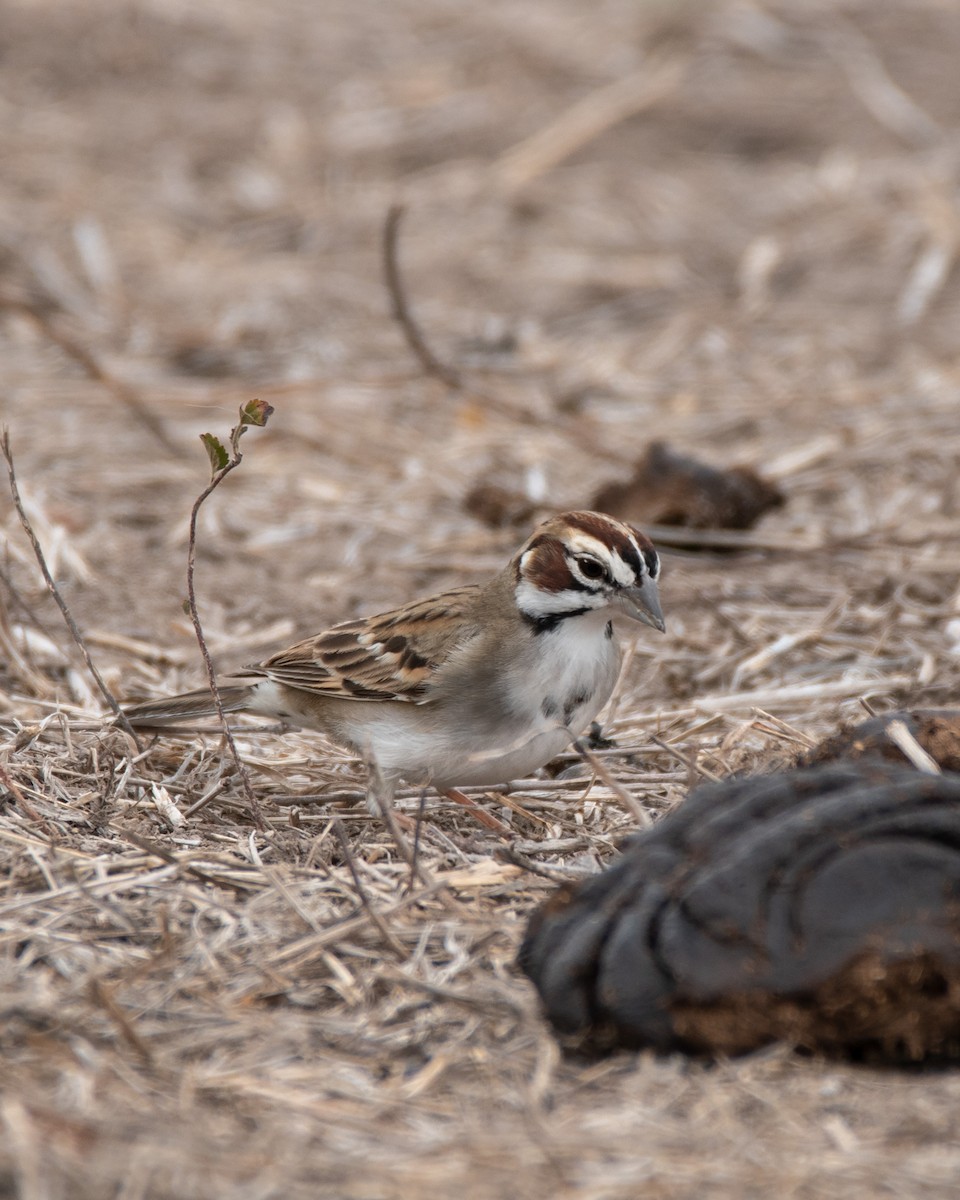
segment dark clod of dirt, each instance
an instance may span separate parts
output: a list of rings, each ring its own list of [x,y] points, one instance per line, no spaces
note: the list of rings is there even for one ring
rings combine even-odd
[[[479,482],[465,495],[463,503],[465,511],[491,528],[525,528],[530,524],[536,510],[535,504],[521,492],[490,482]]]
[[[945,771],[960,772],[960,709],[921,709],[912,711],[897,711],[874,717],[830,736],[802,755],[797,766],[813,766],[842,759],[855,760],[867,757],[902,763],[909,760],[891,734],[891,727],[899,722],[919,746]]]
[[[615,866],[579,885],[562,890],[534,915],[521,950],[520,965],[536,984],[555,1029],[580,1048],[642,1047],[712,1054],[745,1052],[776,1040],[843,1056],[896,1063],[960,1058],[960,779],[868,760],[703,786],[679,808],[631,842]]]
[[[702,529],[745,530],[751,528],[766,512],[784,504],[784,495],[776,485],[744,466],[720,470],[676,452],[663,442],[655,441],[648,446],[629,481],[606,484],[593,497],[590,507],[640,525],[651,524]]]

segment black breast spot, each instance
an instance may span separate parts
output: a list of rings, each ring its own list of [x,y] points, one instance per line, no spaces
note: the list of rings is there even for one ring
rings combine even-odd
[[[581,689],[568,698],[564,706],[563,714],[565,723],[569,723],[576,711],[584,705],[590,698],[591,692],[585,689]]]

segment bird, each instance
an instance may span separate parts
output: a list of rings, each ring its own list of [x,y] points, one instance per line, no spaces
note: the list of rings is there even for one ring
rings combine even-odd
[[[244,681],[219,684],[224,711],[261,714],[322,732],[334,743],[363,759],[368,769],[367,804],[374,814],[389,805],[401,780],[413,788],[430,786],[480,815],[483,811],[458,790],[467,786],[496,786],[532,774],[578,738],[610,698],[620,673],[622,650],[612,622],[619,617],[665,631],[658,590],[660,559],[649,537],[630,525],[598,511],[568,511],[541,522],[499,573],[486,583],[454,588],[376,615],[341,622],[229,677]],[[216,707],[209,688],[125,707],[124,714],[134,728],[155,728],[216,714]]]

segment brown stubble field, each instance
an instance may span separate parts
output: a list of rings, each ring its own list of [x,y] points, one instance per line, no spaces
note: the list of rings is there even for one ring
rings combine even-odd
[[[483,526],[462,503],[480,481],[541,491],[541,512],[584,504],[659,438],[721,466],[750,463],[775,477],[788,498],[737,550],[664,554],[665,637],[640,635],[606,726],[618,744],[604,762],[654,815],[679,803],[696,777],[782,761],[847,718],[913,701],[957,702],[959,632],[960,278],[960,13],[952,0],[783,0],[703,3],[308,0],[0,0],[0,404],[29,516],[99,668],[117,696],[140,700],[198,684],[199,655],[183,606],[189,506],[208,478],[199,433],[227,434],[240,404],[258,395],[277,410],[200,516],[197,585],[211,652],[226,670],[336,621],[492,573],[526,533]],[[267,825],[256,830],[217,736],[164,737],[139,752],[110,727],[7,499],[2,506],[0,805],[0,1194],[25,1200],[486,1197],[953,1197],[960,1174],[957,1075],[886,1072],[795,1056],[786,1048],[712,1065],[640,1054],[587,1062],[561,1057],[513,960],[528,914],[559,879],[607,861],[632,823],[610,790],[576,771],[517,784],[526,814],[498,806],[532,872],[505,860],[499,840],[464,813],[429,800],[415,886],[391,838],[358,804],[361,768],[316,738],[241,727],[238,734]],[[380,265],[384,217],[394,201],[407,204],[399,251],[411,303],[436,352],[462,374],[459,390],[424,375],[391,317]]]

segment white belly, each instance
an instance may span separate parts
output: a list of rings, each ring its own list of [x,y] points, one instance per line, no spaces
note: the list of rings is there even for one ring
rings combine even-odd
[[[353,708],[378,709],[377,713],[355,715],[349,739],[330,727],[326,730],[332,737],[365,758],[374,760],[387,781],[403,780],[411,786],[432,785],[441,790],[453,787],[503,784],[512,779],[528,776],[562,751],[586,727],[609,697],[607,692],[577,709],[566,726],[542,717],[536,722],[498,722],[485,729],[433,720],[424,708],[395,702],[372,705],[353,704]]]
[[[282,698],[274,683],[264,680],[258,685],[254,705],[259,711],[276,713],[279,708],[376,764],[389,787],[402,779],[412,786],[431,784],[441,790],[453,787],[495,785],[529,775],[558,754],[587,727],[609,698],[619,674],[620,654],[618,643],[606,634],[607,621],[589,615],[539,636],[545,640],[526,646],[524,660],[513,663],[509,672],[488,663],[470,664],[467,673],[472,686],[464,686],[462,673],[450,671],[432,701],[420,705],[396,701],[368,702],[329,698],[318,704],[315,696],[304,697],[303,707],[297,705],[293,688],[284,688]]]

